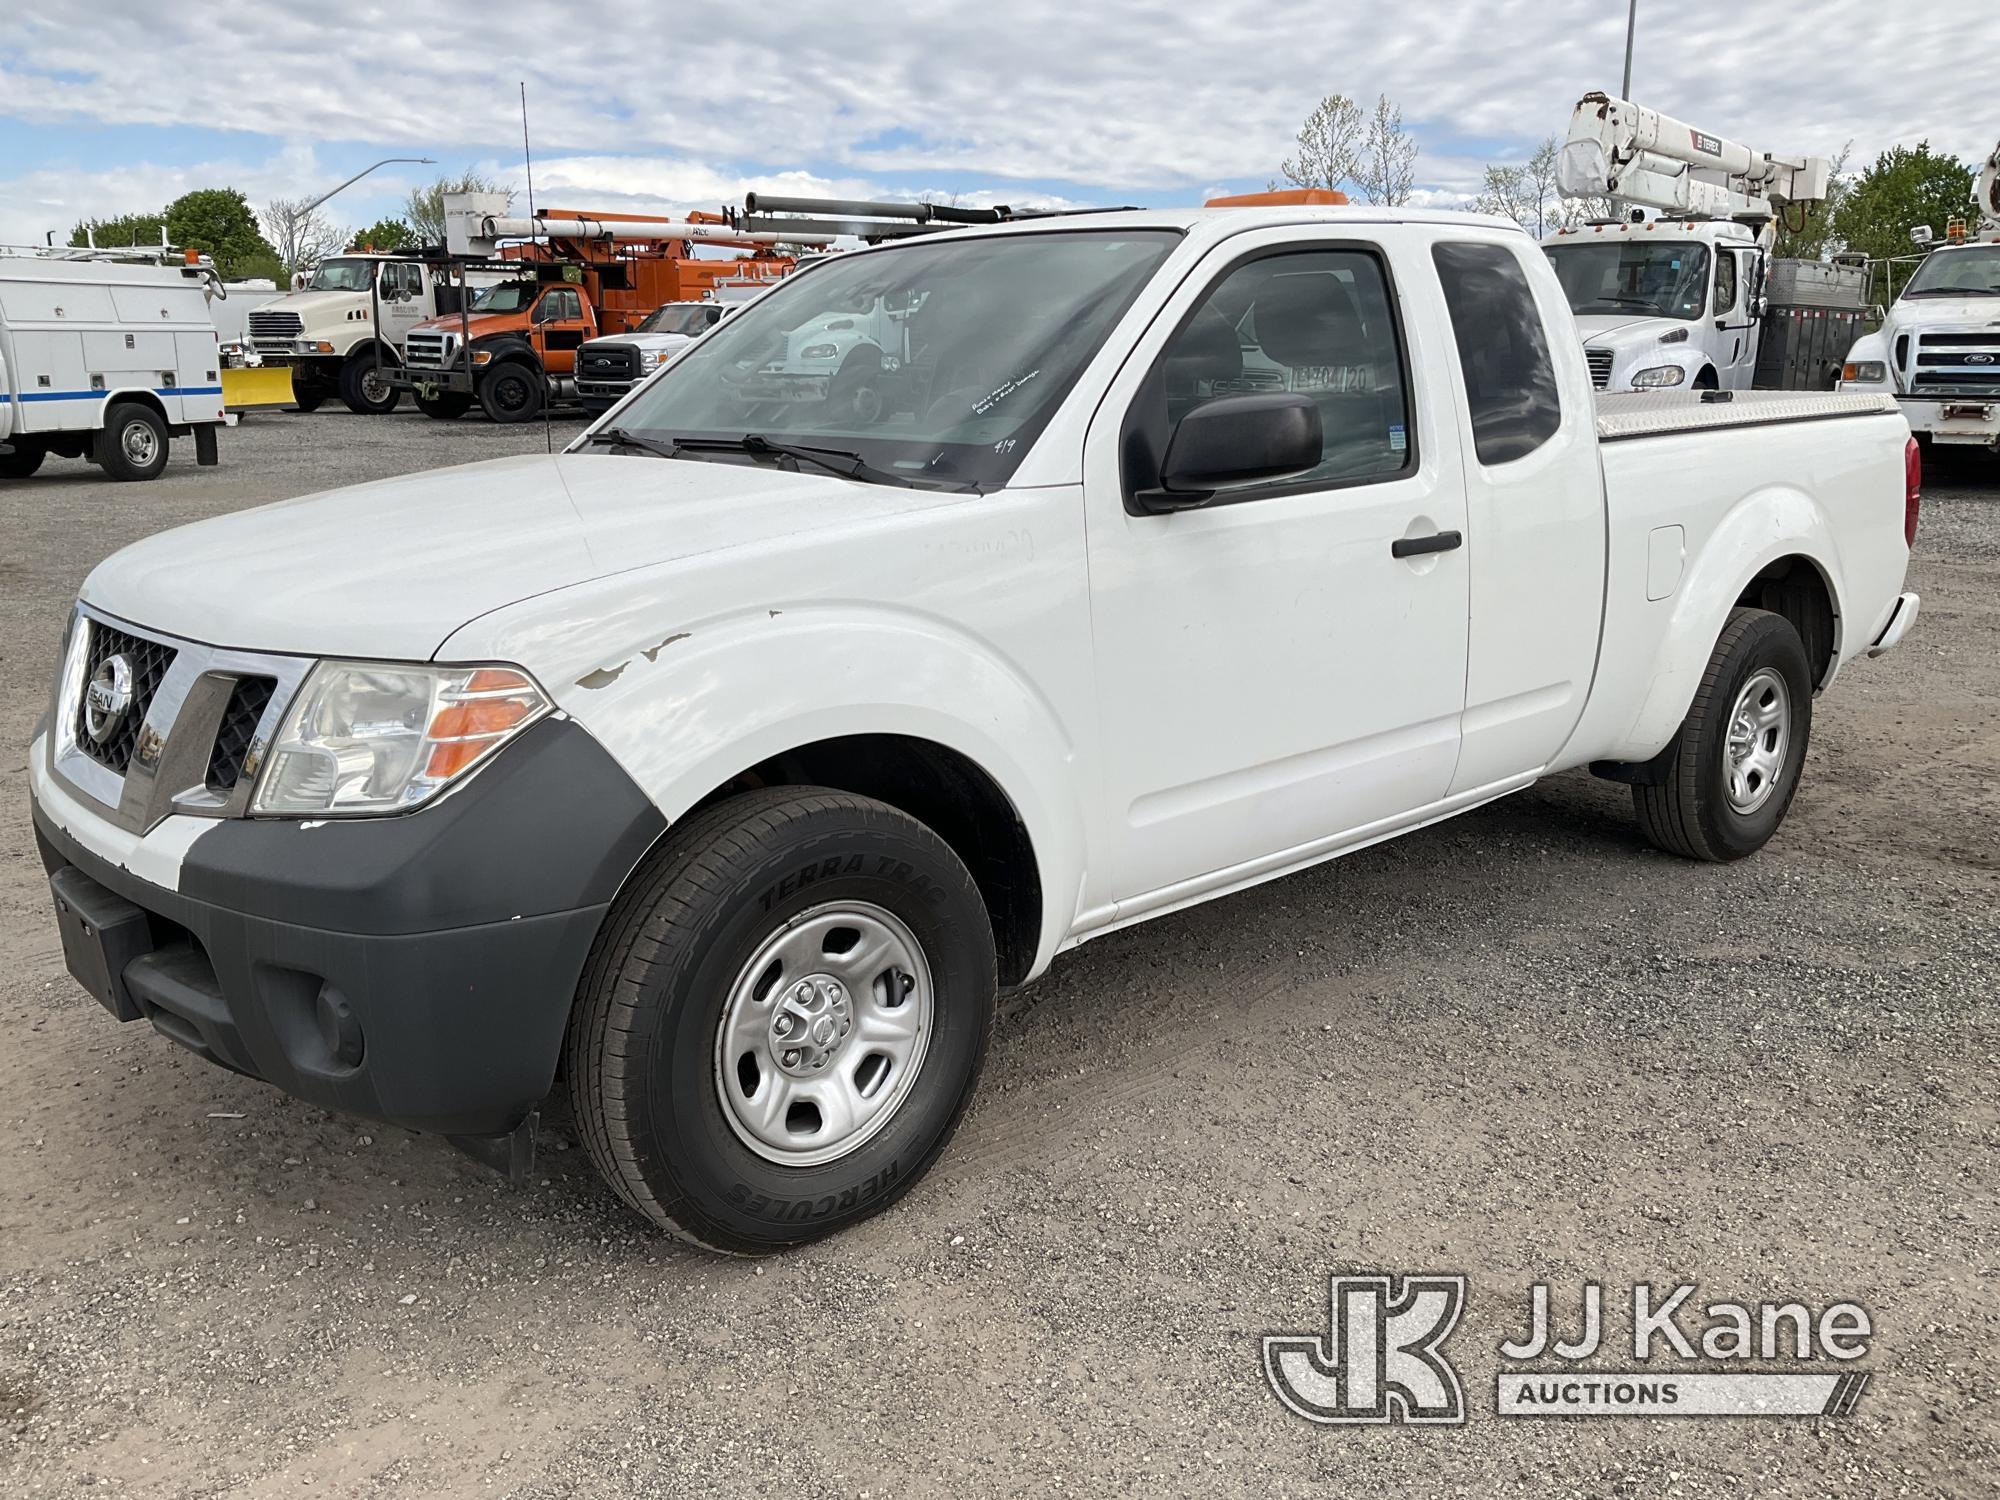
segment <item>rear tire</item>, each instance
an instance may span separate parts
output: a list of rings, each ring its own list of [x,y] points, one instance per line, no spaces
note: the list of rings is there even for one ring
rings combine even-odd
[[[532,420],[541,415],[547,400],[546,379],[539,368],[520,361],[510,361],[489,368],[479,382],[478,399],[488,418],[498,424],[510,424]]]
[[[1813,686],[1804,646],[1790,621],[1767,611],[1739,607],[1731,613],[1673,746],[1663,783],[1633,786],[1639,828],[1654,846],[1666,852],[1709,862],[1740,859],[1762,848],[1781,824],[1797,789],[1810,736]]]
[[[33,475],[45,460],[47,450],[41,444],[23,439],[13,440],[9,451],[0,452],[0,478],[11,479],[24,479]]]
[[[996,989],[993,929],[974,882],[950,848],[924,825],[877,801],[819,789],[771,788],[732,799],[694,817],[636,874],[607,917],[586,967],[564,1052],[577,1129],[594,1164],[628,1205],[679,1237],[711,1249],[744,1255],[770,1252],[831,1234],[890,1205],[913,1185],[943,1150],[970,1099],[984,1060]]]
[[[434,398],[418,395],[413,398],[417,409],[428,417],[439,420],[457,420],[473,405],[473,397],[460,393],[446,393]]]
[[[388,381],[392,365],[384,360],[378,369],[373,351],[365,350],[348,358],[341,368],[339,379],[340,397],[350,410],[358,414],[387,414],[397,408],[401,392]]]
[[[110,477],[124,482],[156,479],[168,463],[169,437],[166,421],[150,407],[134,402],[116,402],[107,411],[106,424],[95,436],[93,459]]]

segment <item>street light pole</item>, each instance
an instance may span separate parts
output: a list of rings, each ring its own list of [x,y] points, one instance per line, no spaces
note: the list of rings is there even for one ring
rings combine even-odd
[[[1620,97],[1629,100],[1631,95],[1633,44],[1636,21],[1636,12],[1638,0],[1629,0],[1628,9],[1628,23],[1624,62],[1623,82]]]
[[[383,166],[395,163],[420,164],[435,164],[435,159],[425,158],[389,158],[377,162],[357,173],[307,205],[299,214],[302,219],[331,198],[365,176]]]

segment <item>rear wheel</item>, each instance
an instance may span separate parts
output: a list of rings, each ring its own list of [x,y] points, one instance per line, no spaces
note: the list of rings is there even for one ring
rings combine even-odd
[[[162,473],[168,462],[169,436],[165,420],[150,407],[130,402],[119,402],[109,408],[105,426],[96,434],[93,458],[112,478],[123,481],[152,480]]]
[[[460,393],[445,393],[436,397],[414,396],[417,409],[428,417],[440,420],[454,420],[462,416],[473,405],[473,397]]]
[[[1738,607],[1729,618],[1673,746],[1665,778],[1660,785],[1633,786],[1638,823],[1648,840],[1663,851],[1701,860],[1725,861],[1743,858],[1764,846],[1783,821],[1796,791],[1810,737],[1813,684],[1803,644],[1789,620],[1766,611]]]
[[[881,803],[832,791],[780,787],[735,798],[698,816],[636,875],[608,917],[582,981],[566,1047],[566,1070],[579,1132],[594,1163],[628,1205],[686,1240],[729,1253],[762,1253],[824,1236],[883,1209],[916,1182],[943,1149],[967,1105],[984,1059],[996,988],[992,927],[973,881],[952,850],[924,825]]]
[[[38,470],[45,458],[47,450],[39,443],[18,439],[13,441],[10,448],[0,452],[0,478],[19,479],[31,476]]]
[[[479,383],[478,398],[482,408],[491,421],[506,424],[524,422],[540,416],[547,400],[546,381],[539,368],[517,361],[490,367]]]
[[[356,414],[385,414],[394,410],[399,403],[400,393],[390,382],[391,366],[385,361],[378,366],[374,352],[365,350],[350,357],[341,368],[339,379],[339,392],[344,403]]]

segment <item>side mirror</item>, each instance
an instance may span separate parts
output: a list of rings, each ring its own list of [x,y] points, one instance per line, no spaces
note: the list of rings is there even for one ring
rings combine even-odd
[[[1260,393],[1217,398],[1197,407],[1179,421],[1168,442],[1158,488],[1135,497],[1146,510],[1167,512],[1198,507],[1213,498],[1218,489],[1305,473],[1318,466],[1323,456],[1323,434],[1319,409],[1309,396],[1293,393]]]

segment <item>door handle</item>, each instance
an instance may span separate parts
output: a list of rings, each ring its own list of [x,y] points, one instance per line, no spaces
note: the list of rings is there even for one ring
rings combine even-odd
[[[1400,538],[1391,543],[1392,557],[1400,559],[1427,554],[1444,552],[1457,549],[1462,545],[1463,538],[1459,530],[1440,531],[1428,537]]]

